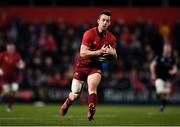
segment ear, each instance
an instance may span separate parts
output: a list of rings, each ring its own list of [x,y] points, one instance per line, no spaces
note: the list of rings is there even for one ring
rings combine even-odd
[[[98,17],[97,22],[99,24],[100,19]]]
[[[111,25],[111,21],[110,19],[109,26]]]

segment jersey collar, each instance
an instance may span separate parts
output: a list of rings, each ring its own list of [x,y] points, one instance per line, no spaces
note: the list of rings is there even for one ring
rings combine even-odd
[[[96,27],[96,31],[100,38],[103,38],[105,36],[106,32],[106,31],[100,33],[98,30],[98,27]]]

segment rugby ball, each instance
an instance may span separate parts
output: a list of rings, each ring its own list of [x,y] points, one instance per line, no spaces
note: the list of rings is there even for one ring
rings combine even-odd
[[[96,59],[101,62],[106,63],[111,61],[111,57],[113,56],[100,56]]]

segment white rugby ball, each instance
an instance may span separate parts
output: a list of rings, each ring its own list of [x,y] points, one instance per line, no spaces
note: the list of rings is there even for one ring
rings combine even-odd
[[[103,62],[109,62],[109,59],[108,58],[104,56],[101,56],[97,58],[98,61]]]

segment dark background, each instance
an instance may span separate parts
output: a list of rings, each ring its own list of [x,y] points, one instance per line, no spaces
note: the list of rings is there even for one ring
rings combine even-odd
[[[131,7],[148,7],[152,6],[161,7],[179,7],[180,5],[180,4],[179,0],[0,0],[0,6],[35,6],[114,6]]]

